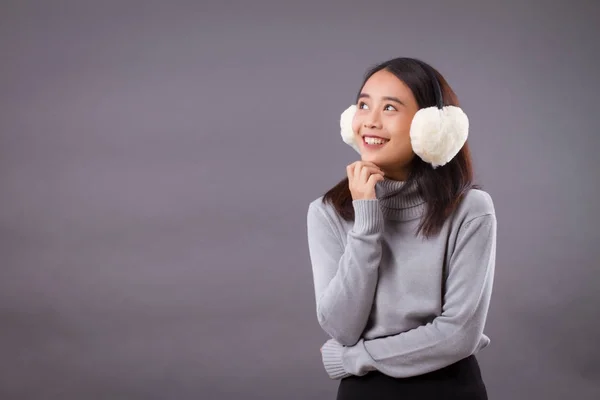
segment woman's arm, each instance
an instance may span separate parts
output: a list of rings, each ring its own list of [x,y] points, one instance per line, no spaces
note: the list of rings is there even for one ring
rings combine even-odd
[[[455,249],[449,263],[449,270],[442,314],[430,323],[400,334],[371,340],[361,339],[356,345],[344,347],[342,343],[333,339],[328,341],[322,348],[322,356],[325,367],[332,379],[339,379],[349,375],[364,375],[369,371],[376,370],[393,377],[408,377],[422,374],[442,368],[460,360],[476,352],[483,337],[483,345],[489,338],[482,336],[491,297],[495,265],[496,239],[496,219],[494,214],[487,214],[472,219],[461,228]]]
[[[378,268],[381,260],[382,250],[381,243],[384,225],[383,216],[377,199],[354,200],[355,219],[353,227],[347,235],[347,242],[344,246],[330,218],[318,203],[311,203],[307,213],[308,243],[314,281],[318,320],[323,330],[339,343],[348,346],[356,344],[360,338],[365,327],[371,310],[378,278]]]

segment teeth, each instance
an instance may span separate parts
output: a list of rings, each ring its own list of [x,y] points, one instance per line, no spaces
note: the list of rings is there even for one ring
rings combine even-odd
[[[368,144],[383,144],[387,142],[387,140],[375,138],[370,137],[366,137],[364,141]]]

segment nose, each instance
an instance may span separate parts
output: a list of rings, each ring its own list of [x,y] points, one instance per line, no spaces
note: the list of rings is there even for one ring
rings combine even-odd
[[[370,112],[365,118],[363,123],[365,128],[373,129],[377,129],[381,128],[381,121],[377,112]]]

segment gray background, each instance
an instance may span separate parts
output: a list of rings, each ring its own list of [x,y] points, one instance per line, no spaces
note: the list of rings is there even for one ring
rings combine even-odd
[[[395,56],[417,56],[439,68],[454,88],[471,120],[471,141],[478,180],[494,198],[499,221],[496,283],[487,331],[493,342],[479,357],[492,399],[596,399],[600,397],[599,340],[598,153],[598,1],[514,1],[504,2],[458,1],[449,2],[341,1],[314,4],[254,1],[187,2],[75,1],[2,1],[0,7],[0,306],[0,399],[334,399],[338,382],[330,381],[321,364],[319,348],[327,338],[317,325],[305,228],[307,204],[343,177],[355,154],[339,137],[339,114],[350,104],[367,67]]]

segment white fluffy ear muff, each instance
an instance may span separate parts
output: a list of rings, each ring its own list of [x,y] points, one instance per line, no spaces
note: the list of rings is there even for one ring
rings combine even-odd
[[[352,129],[352,122],[357,109],[357,105],[351,105],[341,114],[340,121],[340,127],[342,140],[347,144],[351,146],[356,152],[361,153],[356,142],[356,133]]]
[[[441,109],[436,106],[419,109],[415,115],[411,123],[410,132],[411,143],[414,153],[424,161],[430,164],[435,168],[442,166],[450,161],[456,156],[467,140],[469,127],[469,121],[466,115],[461,108],[454,106],[443,106]]]

